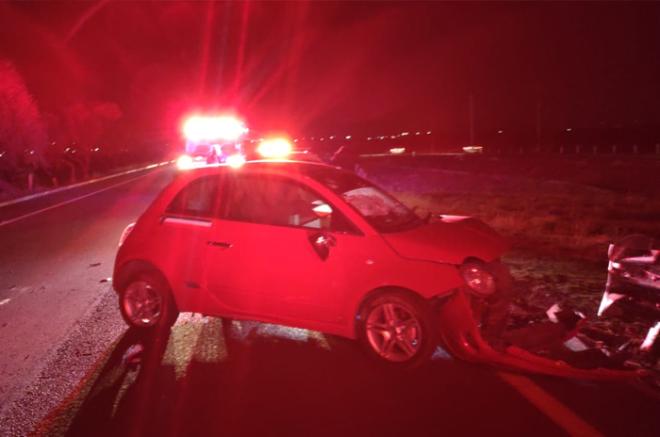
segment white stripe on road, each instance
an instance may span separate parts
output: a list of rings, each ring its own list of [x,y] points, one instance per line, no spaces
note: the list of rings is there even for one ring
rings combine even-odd
[[[129,183],[146,176],[152,173],[146,173],[148,174],[141,175],[112,185],[96,191],[71,199],[31,212],[17,217],[0,222],[0,227],[19,221],[62,206],[73,203],[75,202],[109,190],[125,184]]]
[[[498,372],[498,376],[510,385],[515,389],[541,412],[572,436],[601,437],[604,435],[559,401],[533,382],[528,377],[502,372]]]
[[[175,161],[166,161],[160,163],[148,165],[148,166],[130,170],[98,178],[93,179],[62,187],[53,189],[6,201],[0,203],[0,208],[22,202],[31,200],[64,191],[84,186],[122,176],[162,166],[173,163]]]

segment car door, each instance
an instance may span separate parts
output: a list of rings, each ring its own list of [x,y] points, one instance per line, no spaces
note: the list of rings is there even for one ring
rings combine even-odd
[[[168,278],[177,298],[194,295],[202,283],[204,276],[206,245],[211,236],[211,231],[213,224],[213,217],[217,215],[218,195],[220,188],[221,179],[217,174],[193,179],[180,190],[166,208],[159,220],[159,224],[151,231],[155,234],[150,240],[155,245],[151,250],[159,260],[158,264]],[[182,302],[183,306],[188,310],[188,302]]]
[[[239,174],[230,178],[228,197],[221,216],[210,231],[213,237],[208,249],[208,263],[207,288],[233,311],[263,320],[286,321],[303,326],[307,322],[328,323],[341,323],[342,308],[347,294],[354,290],[369,265],[369,245],[365,242],[368,238],[347,220],[344,215],[316,192],[298,181],[281,176],[269,175]]]

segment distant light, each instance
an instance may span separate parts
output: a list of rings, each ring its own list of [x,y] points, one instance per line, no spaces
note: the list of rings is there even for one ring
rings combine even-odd
[[[420,135],[421,133],[422,132],[418,131],[414,134],[416,135]]]
[[[287,139],[283,138],[275,138],[263,140],[257,148],[257,152],[264,158],[271,159],[281,159],[285,158],[291,154],[293,148],[291,144]]]
[[[0,157],[3,157],[4,156],[6,152],[5,151],[1,151],[3,152],[0,152]]]
[[[499,134],[501,134],[505,131],[501,130],[498,130],[497,133]]]
[[[409,134],[409,132],[403,132],[399,135],[404,136],[408,136]]]
[[[390,137],[391,139],[395,139],[396,137],[396,135],[391,135]]]
[[[333,139],[335,139],[335,137],[336,136],[332,135],[328,138],[332,140]]]
[[[482,153],[483,151],[483,147],[481,146],[467,146],[462,148],[465,153],[473,154],[476,153]]]
[[[426,134],[429,135],[433,132],[430,131],[427,131]]]
[[[191,156],[187,155],[181,155],[177,160],[176,165],[179,170],[188,170],[192,168],[193,168],[193,159]]]
[[[320,141],[324,141],[324,137],[322,137],[321,136]]]
[[[392,148],[389,150],[391,154],[401,154],[405,152],[406,151],[405,147],[395,147],[397,148]]]
[[[298,141],[297,137],[295,140],[294,138],[294,142],[297,143]]]
[[[367,137],[367,140],[370,141],[372,140],[372,137]]]
[[[346,135],[345,138],[347,140],[349,140],[353,137],[350,135]]]
[[[571,132],[572,130],[572,128],[566,128],[566,132]]]
[[[245,163],[246,161],[245,157],[241,154],[234,154],[229,156],[228,156],[225,161],[230,167],[234,168],[238,168],[242,167]]]

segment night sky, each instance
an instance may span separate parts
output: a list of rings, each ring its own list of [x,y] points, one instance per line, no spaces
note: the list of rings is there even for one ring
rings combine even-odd
[[[534,128],[538,106],[545,125],[550,128],[660,124],[660,3],[395,3],[271,3],[138,2],[62,3],[19,2],[0,4],[0,56],[14,61],[43,112],[57,112],[63,105],[82,99],[117,102],[123,113],[122,126],[154,133],[176,126],[181,116],[195,109],[234,108],[256,129],[286,129],[294,133],[375,133],[405,129],[467,130],[469,96],[473,94],[476,126],[480,129]]]

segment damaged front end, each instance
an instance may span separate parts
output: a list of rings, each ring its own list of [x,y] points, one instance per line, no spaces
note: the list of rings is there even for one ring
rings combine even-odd
[[[508,370],[579,379],[602,380],[610,380],[633,379],[645,375],[645,371],[637,370],[620,370],[600,367],[598,368],[584,369],[572,366],[565,361],[552,359],[540,356],[512,344],[508,345],[494,345],[483,337],[478,323],[474,316],[469,296],[466,292],[461,290],[446,299],[438,309],[439,330],[443,346],[453,357],[470,362],[488,364]]]
[[[660,357],[660,242],[649,237],[641,235],[631,235],[609,246],[608,255],[609,259],[607,283],[598,310],[598,316],[602,318],[615,318],[627,323],[636,323],[645,327],[645,335],[639,346],[640,351],[644,354],[646,361],[654,365]]]
[[[437,309],[440,337],[443,347],[454,357],[466,361],[491,365],[508,370],[579,379],[604,380],[634,379],[647,374],[642,370],[629,370],[618,368],[597,349],[590,349],[583,344],[584,351],[574,352],[563,345],[566,340],[581,342],[575,335],[584,315],[562,310],[556,304],[548,312],[548,321],[534,324],[515,330],[508,330],[506,321],[510,304],[514,296],[512,279],[506,266],[497,261],[482,265],[495,277],[497,292],[490,295],[477,294],[466,278],[466,286],[444,299]],[[587,356],[591,358],[589,366],[580,365]],[[540,355],[540,351],[560,352]],[[602,355],[602,360],[594,360],[595,355]]]

